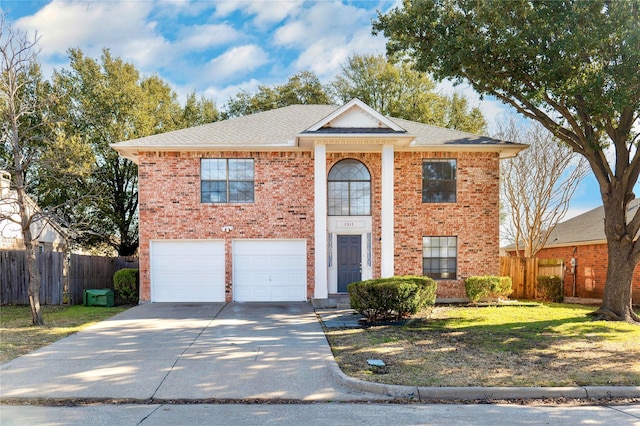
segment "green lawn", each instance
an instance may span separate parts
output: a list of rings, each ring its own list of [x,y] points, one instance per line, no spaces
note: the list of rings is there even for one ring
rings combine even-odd
[[[345,373],[361,379],[385,383],[424,386],[568,386],[591,385],[640,385],[640,327],[618,322],[593,321],[587,314],[596,308],[588,306],[561,304],[542,304],[538,306],[436,307],[415,317],[413,321],[403,326],[380,326],[361,329],[327,329],[326,333],[337,361]],[[372,358],[381,359],[388,365],[383,370],[373,373],[366,361]]]
[[[108,318],[129,308],[125,307],[87,307],[79,305],[71,306],[42,306],[43,317],[45,323],[45,327],[35,327],[31,325],[31,315],[29,306],[12,306],[0,306],[0,363],[4,363],[12,359],[30,352],[76,332],[91,325]]]

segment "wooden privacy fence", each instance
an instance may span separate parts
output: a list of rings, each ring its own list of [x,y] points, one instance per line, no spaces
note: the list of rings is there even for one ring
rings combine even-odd
[[[61,252],[46,252],[37,254],[37,261],[41,275],[40,304],[82,304],[83,290],[87,289],[108,288],[113,289],[113,275],[117,270],[125,268],[138,268],[138,259],[131,257],[120,257],[114,258],[97,256],[71,255],[67,258],[66,254]],[[26,253],[22,251],[0,251],[0,304],[28,304]]]
[[[29,304],[27,287],[28,285],[26,259],[26,251],[0,251],[0,299],[2,304]],[[64,270],[64,253],[54,252],[39,253],[36,258],[41,275],[40,304],[63,304]]]
[[[549,276],[553,275],[558,276],[564,281],[564,268],[563,259],[542,259],[534,258],[500,257],[500,276],[510,276],[512,280],[513,293],[509,297],[515,299],[537,299],[537,293],[536,289],[538,276]]]

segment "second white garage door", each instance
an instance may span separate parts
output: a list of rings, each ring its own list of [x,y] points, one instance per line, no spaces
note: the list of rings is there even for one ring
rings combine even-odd
[[[233,284],[234,300],[239,302],[270,301],[306,301],[307,272],[306,267],[306,240],[265,240],[238,240],[233,242]]]
[[[224,241],[194,241],[168,240],[166,241],[151,241],[150,253],[151,263],[151,296],[152,302],[225,302],[225,248]]]

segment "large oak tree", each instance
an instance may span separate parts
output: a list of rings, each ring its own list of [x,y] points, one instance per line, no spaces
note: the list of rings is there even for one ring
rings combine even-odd
[[[169,85],[156,75],[144,76],[130,63],[111,55],[109,49],[104,49],[100,60],[88,57],[80,49],[70,49],[70,68],[54,72],[53,85],[60,98],[56,104],[56,114],[61,117],[60,126],[67,138],[77,138],[93,150],[95,157],[94,171],[91,176],[73,185],[60,188],[55,194],[50,192],[48,197],[40,196],[38,201],[43,205],[57,204],[61,200],[78,193],[85,193],[84,202],[67,208],[62,212],[68,222],[85,223],[84,232],[78,232],[76,242],[85,247],[107,247],[123,256],[134,255],[138,247],[138,171],[135,163],[121,157],[110,147],[111,143],[142,137],[218,120],[219,115],[213,102],[202,97],[198,99],[194,93],[189,94],[184,109],[179,103],[176,95]]]
[[[634,269],[640,258],[640,211],[627,215],[630,201],[634,199],[633,189],[640,173],[640,154],[637,149],[640,106],[640,0],[563,0],[549,1],[515,0],[497,3],[489,0],[405,0],[402,6],[378,17],[373,26],[374,33],[382,32],[388,38],[387,49],[392,57],[410,56],[420,70],[432,73],[438,79],[451,78],[458,82],[467,81],[480,93],[497,97],[524,115],[539,122],[573,150],[586,158],[598,182],[605,213],[605,232],[608,244],[608,269],[603,301],[595,315],[602,318],[638,323],[640,319],[631,308],[631,283]]]

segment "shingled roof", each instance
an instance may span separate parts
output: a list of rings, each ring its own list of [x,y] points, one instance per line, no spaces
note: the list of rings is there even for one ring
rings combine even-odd
[[[411,150],[422,150],[435,148],[452,151],[474,149],[498,151],[504,156],[512,156],[527,146],[510,142],[391,117],[383,118],[386,122],[397,128],[390,132],[389,127],[371,128],[336,128],[322,127],[315,130],[314,126],[338,112],[350,103],[342,107],[331,105],[293,105],[249,115],[117,143],[110,145],[126,158],[136,161],[138,151],[191,151],[244,150],[308,150],[310,146],[299,143],[301,139],[314,136],[351,137],[358,135],[364,137],[375,135],[388,138],[401,137],[410,142],[401,148]],[[356,106],[368,107],[358,100],[353,100],[359,102]]]
[[[601,206],[557,224],[555,228],[551,233],[544,248],[560,247],[572,245],[597,244],[606,244],[607,240],[604,230],[604,207]],[[627,213],[628,219],[635,213],[640,205],[640,199],[636,199],[630,203]],[[516,247],[512,244],[504,249],[508,250],[512,250]]]

